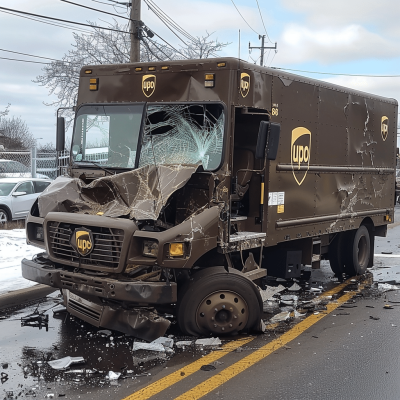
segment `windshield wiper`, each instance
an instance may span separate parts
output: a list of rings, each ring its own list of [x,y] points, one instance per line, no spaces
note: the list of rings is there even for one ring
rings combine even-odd
[[[115,175],[115,172],[113,172],[104,167],[97,163],[91,160],[81,160],[77,162],[80,162],[78,163],[84,162],[92,164],[98,167],[111,175]]]

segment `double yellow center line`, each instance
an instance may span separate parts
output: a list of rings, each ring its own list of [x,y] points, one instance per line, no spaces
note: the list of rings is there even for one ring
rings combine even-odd
[[[328,304],[325,312],[311,315],[300,322],[284,334],[235,363],[176,398],[180,400],[198,399],[204,396],[245,370],[293,340],[309,328],[331,312],[342,305],[353,297],[359,291],[350,291],[342,296],[334,303]],[[230,342],[223,346],[222,350],[213,352],[190,364],[160,379],[127,397],[122,400],[145,400],[157,394],[199,370],[202,365],[208,364],[221,358],[228,353],[252,341],[255,337],[249,337]],[[337,294],[352,282],[349,280],[324,293],[321,297]],[[360,291],[364,285],[360,285]]]

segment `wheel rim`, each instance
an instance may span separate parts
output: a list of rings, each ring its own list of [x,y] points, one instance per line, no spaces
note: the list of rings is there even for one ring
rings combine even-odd
[[[196,322],[199,328],[207,330],[213,333],[222,334],[228,334],[242,329],[246,326],[249,316],[249,312],[247,304],[243,298],[236,293],[228,291],[217,291],[205,297],[200,303],[196,313]]]
[[[358,243],[357,255],[358,259],[358,264],[360,267],[364,267],[368,263],[369,259],[367,238],[365,236],[361,236]]]
[[[8,222],[8,218],[6,213],[4,211],[0,210],[0,224],[3,224]]]

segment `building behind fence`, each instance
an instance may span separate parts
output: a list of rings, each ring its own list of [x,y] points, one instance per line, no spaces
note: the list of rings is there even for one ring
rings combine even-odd
[[[0,178],[3,172],[20,173],[30,173],[34,177],[46,176],[54,180],[57,176],[65,174],[69,159],[69,151],[58,152],[54,151],[38,152],[36,148],[32,148],[31,151],[0,151]],[[4,171],[1,167],[1,160],[6,160],[15,161],[19,164],[14,164],[10,167],[15,169],[15,171],[11,170]]]

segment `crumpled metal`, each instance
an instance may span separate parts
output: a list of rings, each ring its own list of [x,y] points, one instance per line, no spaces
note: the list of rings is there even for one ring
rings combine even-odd
[[[138,169],[96,179],[87,185],[82,179],[63,176],[58,178],[46,189],[38,199],[39,213],[42,218],[50,212],[71,212],[94,215],[98,214],[113,218],[129,215],[129,218],[136,220],[157,220],[162,208],[166,205],[169,198],[173,193],[184,186],[200,165],[148,165]]]

